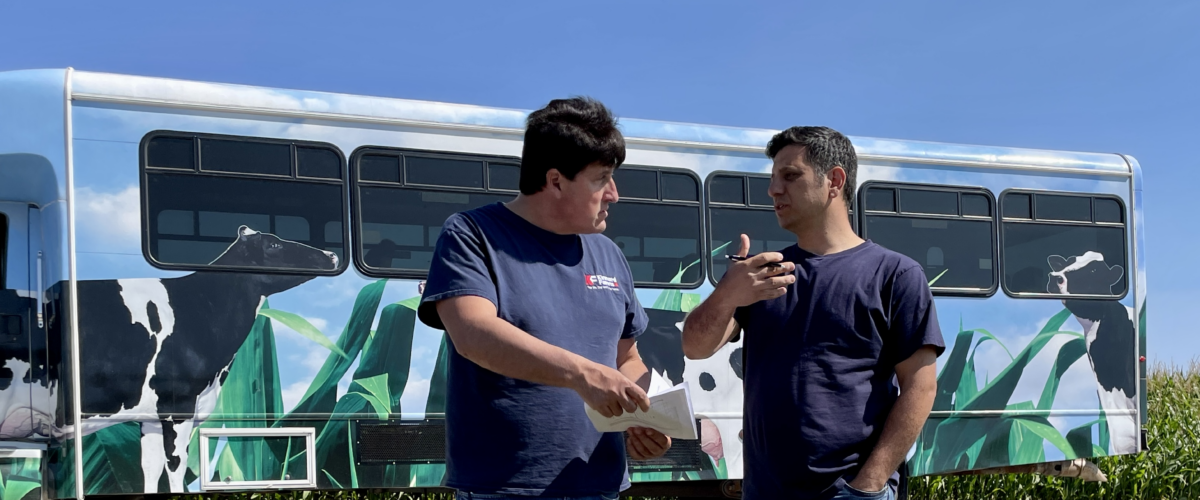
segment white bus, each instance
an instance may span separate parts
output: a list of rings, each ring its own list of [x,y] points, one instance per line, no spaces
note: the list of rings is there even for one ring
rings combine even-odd
[[[0,468],[8,497],[52,498],[265,489],[437,489],[444,476],[445,336],[415,320],[414,311],[442,222],[452,213],[516,196],[525,111],[475,106],[84,72],[67,69],[0,72]],[[938,393],[933,413],[905,465],[905,476],[963,473],[1141,452],[1145,441],[1145,274],[1141,169],[1128,155],[1064,152],[851,137],[860,160],[853,224],[860,235],[924,264],[949,349],[939,360]],[[677,440],[665,458],[629,464],[636,494],[736,495],[743,472],[741,341],[732,342],[706,361],[686,360],[681,350],[679,324],[724,272],[726,247],[741,233],[752,235],[752,252],[782,249],[795,240],[777,226],[767,188],[770,166],[764,147],[774,131],[622,118],[628,161],[615,173],[622,200],[611,208],[607,234],[624,250],[651,322],[639,348],[657,378],[691,384],[700,440]]]

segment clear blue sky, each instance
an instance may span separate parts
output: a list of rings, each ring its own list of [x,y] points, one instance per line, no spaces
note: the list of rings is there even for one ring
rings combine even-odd
[[[1187,248],[1199,246],[1200,178],[1200,3],[1070,2],[756,2],[534,2],[422,2],[403,7],[397,2],[124,2],[119,7],[92,2],[0,2],[0,70],[73,66],[77,69],[532,109],[560,95],[587,94],[602,100],[626,117],[780,129],[795,124],[826,124],[850,135],[1133,154],[1144,165],[1150,299],[1150,348],[1152,359],[1184,361],[1200,354],[1200,259]]]

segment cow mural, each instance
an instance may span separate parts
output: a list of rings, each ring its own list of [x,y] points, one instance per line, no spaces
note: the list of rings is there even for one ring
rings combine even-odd
[[[1137,341],[1133,321],[1133,310],[1114,300],[1067,299],[1062,302],[1082,327],[1085,336],[1089,361],[1096,378],[1098,396],[1112,432],[1111,454],[1137,453],[1137,436],[1136,361],[1131,354]],[[1120,265],[1108,266],[1101,253],[1089,251],[1080,256],[1065,258],[1054,254],[1047,259],[1051,269],[1046,290],[1051,293],[1071,295],[1112,295],[1112,287],[1124,279],[1124,269]]]
[[[78,282],[81,361],[81,377],[86,385],[81,394],[84,436],[123,422],[140,421],[141,431],[141,465],[147,493],[159,491],[159,478],[166,473],[171,491],[182,492],[191,430],[211,414],[229,367],[250,331],[262,302],[270,295],[294,288],[314,278],[310,275],[197,272],[179,278],[84,281]],[[324,270],[335,270],[339,259],[332,253],[241,226],[233,243],[212,263],[218,265]],[[63,440],[76,436],[72,426],[56,427],[58,379],[52,376],[43,384],[16,383],[0,393],[23,390],[37,390],[31,419],[26,420],[25,413],[14,413],[0,425],[7,439],[52,435]],[[5,367],[16,372],[29,372],[29,359],[7,359]]]

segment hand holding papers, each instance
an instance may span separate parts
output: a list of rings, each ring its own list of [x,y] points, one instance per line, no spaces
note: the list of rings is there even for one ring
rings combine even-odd
[[[632,427],[643,427],[655,429],[674,439],[698,439],[687,381],[670,388],[661,377],[652,377],[651,387],[648,395],[651,403],[649,412],[643,412],[640,408],[632,412],[626,412],[619,416],[606,418],[585,404],[585,410],[596,429],[602,432],[620,432]]]

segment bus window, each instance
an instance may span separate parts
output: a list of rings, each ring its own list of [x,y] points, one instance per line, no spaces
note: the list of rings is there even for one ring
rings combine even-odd
[[[1111,298],[1123,296],[1127,290],[1125,210],[1120,200],[1114,197],[1040,192],[1006,192],[1002,198],[1002,248],[1005,290],[1015,296],[1046,296],[1079,295]],[[1088,272],[1087,280],[1080,276],[1071,281],[1072,271]]]
[[[890,183],[867,183],[862,189],[863,206],[862,237],[907,256],[922,265],[931,289],[935,295],[989,295],[995,291],[997,281],[994,206],[992,195],[984,189],[927,186]]]
[[[724,256],[737,253],[740,248],[740,234],[746,234],[750,239],[749,254],[756,254],[765,251],[778,251],[795,244],[796,239],[793,234],[779,227],[774,211],[774,203],[768,194],[769,176],[728,172],[711,175],[706,183],[708,191],[707,204],[709,237],[710,243],[711,281],[716,284],[726,272],[728,263]]]
[[[331,224],[340,225],[345,217],[341,153],[331,145],[241,137],[172,133],[149,134],[143,141],[142,168],[145,215],[143,219],[144,249],[149,260],[157,266],[172,269],[272,270],[334,275],[344,267],[345,251],[340,233],[334,240],[325,229]]]
[[[435,153],[371,147],[358,150],[351,159],[351,179],[355,196],[353,200],[355,255],[363,273],[375,277],[424,278],[427,274],[441,229],[447,218],[455,213],[514,198],[519,182],[519,159],[447,153]]]
[[[620,197],[620,202],[610,205],[605,235],[614,241],[625,255],[633,275],[635,285],[653,287],[694,287],[699,285],[703,278],[701,255],[702,231],[699,191],[699,179],[689,171],[635,166],[622,166],[613,174]]]

